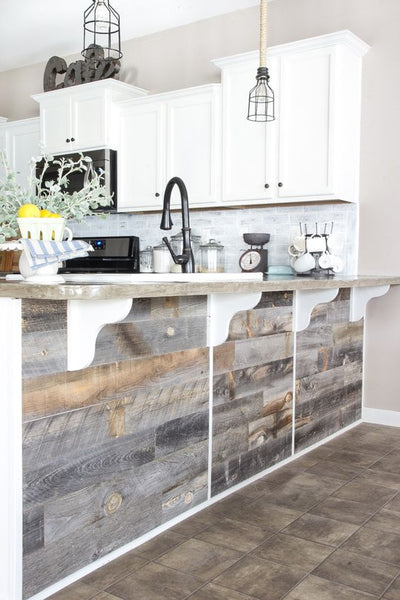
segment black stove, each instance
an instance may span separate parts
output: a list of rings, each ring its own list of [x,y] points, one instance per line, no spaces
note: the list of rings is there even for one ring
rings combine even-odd
[[[135,236],[100,236],[98,237],[90,237],[78,238],[87,242],[93,247],[94,251],[89,253],[89,257],[71,259],[64,262],[63,267],[58,271],[61,273],[95,273],[139,273],[139,238]]]

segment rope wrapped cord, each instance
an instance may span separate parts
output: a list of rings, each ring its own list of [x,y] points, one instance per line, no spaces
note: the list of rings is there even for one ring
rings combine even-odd
[[[261,0],[260,7],[260,67],[267,67],[267,0]]]

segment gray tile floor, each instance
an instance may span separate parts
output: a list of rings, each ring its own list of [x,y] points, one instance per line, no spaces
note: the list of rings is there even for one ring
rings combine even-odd
[[[400,428],[361,424],[350,431],[212,506],[54,595],[51,600],[206,600],[400,600]]]

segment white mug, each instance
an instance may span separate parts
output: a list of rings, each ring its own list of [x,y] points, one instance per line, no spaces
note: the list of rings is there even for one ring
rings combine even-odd
[[[303,235],[299,235],[301,236],[296,236],[293,240],[291,246],[295,248],[298,252],[305,252],[306,248],[305,240],[305,236]]]
[[[340,273],[343,269],[344,266],[343,261],[340,256],[335,255],[331,255],[332,266],[331,267],[335,274],[336,273]]]
[[[322,252],[326,250],[326,242],[324,237],[318,234],[316,234],[307,238],[307,240],[306,244],[308,252]]]
[[[291,257],[299,257],[302,253],[303,255],[304,250],[302,251],[298,250],[294,245],[294,243],[292,243],[288,248],[288,252]]]
[[[313,269],[316,265],[315,259],[311,253],[306,252],[294,261],[292,265],[296,272],[300,273],[304,273]]]
[[[66,233],[67,237],[63,240],[66,241],[70,241],[73,239],[73,235],[72,231],[69,227],[65,227],[64,230],[63,235],[63,239]]]
[[[323,269],[328,269],[332,267],[332,257],[329,253],[325,252],[323,252],[319,257],[318,259],[319,267]]]

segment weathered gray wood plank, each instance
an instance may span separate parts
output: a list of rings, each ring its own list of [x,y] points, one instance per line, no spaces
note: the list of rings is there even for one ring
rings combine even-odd
[[[134,360],[108,364],[72,372],[61,373],[54,376],[48,375],[25,381],[23,387],[23,404],[25,420],[92,405],[105,401],[122,400],[137,391],[141,390],[146,394],[152,388],[166,387],[177,385],[184,382],[203,379],[208,370],[208,348],[200,348],[153,357],[150,361],[147,357]]]
[[[232,319],[228,341],[214,350],[213,415],[213,440],[212,495],[216,494],[274,464],[291,453],[293,383],[292,293],[263,294],[260,302],[254,309],[239,313]]]
[[[125,322],[111,327],[104,334],[97,349],[98,364],[77,372],[49,372],[60,368],[48,359],[24,380],[24,548],[24,595],[28,597],[69,574],[205,500],[208,492],[209,350],[205,348],[206,318],[204,299],[165,299],[161,301],[144,299],[135,302]],[[41,306],[31,306],[26,335],[41,344],[47,333]],[[140,331],[147,331],[157,347],[151,356]],[[130,331],[138,333],[135,344],[131,344]],[[178,336],[183,343],[179,352],[170,351],[178,345]],[[115,338],[107,351],[108,341],[115,333]],[[26,355],[25,364],[29,366],[30,355]]]
[[[349,323],[349,290],[340,290],[336,299],[330,303],[318,306],[313,312],[310,324],[306,331],[297,334],[298,352],[296,366],[296,429],[295,444],[296,450],[301,450],[337,431],[360,417],[362,392],[361,387],[362,372],[363,322]],[[322,326],[321,316],[325,311],[325,320]]]

